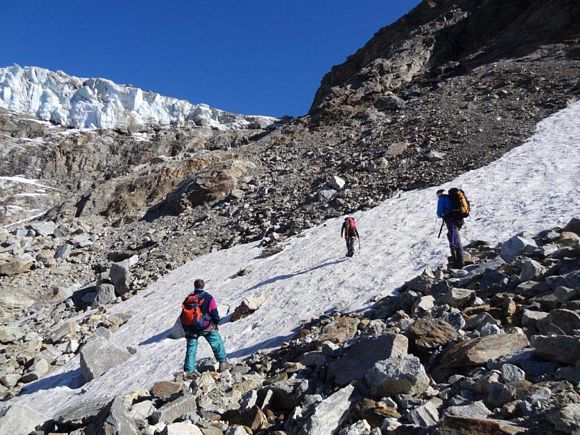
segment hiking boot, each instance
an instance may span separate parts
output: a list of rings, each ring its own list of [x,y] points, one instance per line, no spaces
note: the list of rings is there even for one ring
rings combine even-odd
[[[218,370],[219,372],[223,372],[232,368],[233,366],[232,364],[226,361],[221,361],[220,363],[219,361],[219,366]]]

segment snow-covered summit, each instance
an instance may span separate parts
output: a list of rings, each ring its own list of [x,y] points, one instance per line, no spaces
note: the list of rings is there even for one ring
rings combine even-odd
[[[261,116],[250,116],[234,114],[210,107],[205,104],[193,104],[187,101],[163,96],[153,92],[130,86],[117,84],[109,80],[101,78],[80,78],[68,75],[61,71],[55,72],[37,67],[24,67],[14,65],[6,68],[0,68],[0,107],[16,112],[34,115],[43,120],[69,127],[80,128],[118,128],[136,131],[147,125],[183,125],[191,123],[201,127],[215,128],[221,130],[257,127],[263,128],[275,122],[276,118]]]

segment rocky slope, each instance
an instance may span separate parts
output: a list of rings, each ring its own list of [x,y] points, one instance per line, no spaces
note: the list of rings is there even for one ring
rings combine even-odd
[[[184,125],[188,124],[219,129],[233,129],[246,128],[257,125],[266,126],[274,122],[274,118],[268,117],[239,115],[212,108],[204,104],[194,105],[187,101],[167,97],[127,85],[119,85],[107,79],[97,78],[88,79],[71,76],[61,71],[54,72],[38,67],[22,67],[15,65],[7,68],[0,68],[0,107],[14,112],[34,115],[40,119],[59,125],[76,128],[107,129],[117,129],[130,132],[141,131],[148,125]]]
[[[2,161],[0,175],[8,177],[20,174],[49,188],[3,180],[15,189],[1,198],[4,224],[53,208],[42,218],[58,225],[57,238],[74,247],[74,255],[53,257],[65,244],[44,246],[45,256],[26,260],[22,270],[6,271],[0,283],[8,294],[30,293],[35,297],[53,292],[66,292],[100,278],[101,271],[138,253],[142,259],[126,282],[132,293],[196,255],[258,239],[267,246],[331,217],[370,207],[395,192],[442,183],[465,171],[486,165],[530,136],[536,123],[578,97],[580,69],[577,10],[573,2],[512,2],[501,11],[498,1],[428,1],[391,26],[380,31],[364,48],[324,79],[310,114],[270,130],[262,128],[222,132],[191,127],[150,126],[138,135],[110,130],[72,133],[6,112],[0,113]],[[1,247],[5,256],[18,256],[28,248],[14,245]],[[475,31],[489,26],[490,32]]]
[[[98,403],[74,407],[49,420],[24,405],[13,405],[0,420],[0,429],[18,431],[80,432],[224,434],[277,434],[338,433],[345,435],[390,434],[503,434],[528,433],[574,434],[580,427],[580,396],[576,387],[580,381],[580,304],[580,220],[574,219],[564,228],[548,229],[537,234],[523,232],[494,247],[480,240],[467,247],[467,266],[462,270],[429,268],[400,288],[398,296],[381,299],[369,310],[354,314],[331,313],[306,323],[290,341],[271,353],[259,352],[221,372],[211,359],[200,362],[200,373],[189,380],[181,374],[146,389]],[[104,311],[66,322],[46,335],[46,324],[56,317],[76,316],[62,303],[56,312],[43,311],[20,328],[2,329],[6,372],[0,380],[7,396],[80,352],[82,364],[82,383],[98,378],[106,370],[128,358],[135,349],[125,350],[109,343],[106,338],[132,315],[110,316]],[[260,309],[258,304],[240,311],[235,321]],[[172,338],[181,337],[178,329],[173,330]]]

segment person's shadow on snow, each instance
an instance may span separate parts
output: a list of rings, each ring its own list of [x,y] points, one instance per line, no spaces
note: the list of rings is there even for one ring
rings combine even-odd
[[[341,258],[341,259],[330,261],[326,261],[315,266],[311,268],[289,274],[279,275],[275,277],[270,278],[259,283],[246,290],[251,291],[266,285],[271,284],[275,282],[288,279],[311,272],[315,270],[348,261],[348,258]]]

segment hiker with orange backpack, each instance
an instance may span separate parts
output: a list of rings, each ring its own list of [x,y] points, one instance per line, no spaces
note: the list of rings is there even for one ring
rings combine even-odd
[[[449,265],[454,268],[464,268],[464,255],[459,232],[464,223],[463,219],[469,216],[470,205],[462,189],[452,188],[447,195],[444,189],[441,189],[436,192],[438,198],[437,209],[437,216],[443,219],[443,224],[447,226],[447,236],[449,243],[451,254],[449,261]]]
[[[359,239],[359,250],[360,248],[360,238],[356,227],[356,223],[353,217],[347,216],[344,221],[341,230],[341,239],[343,236],[346,240],[347,253],[347,257],[352,257],[354,254],[354,243],[355,239]]]
[[[218,331],[218,326],[220,319],[215,299],[208,293],[204,290],[205,282],[201,279],[194,280],[194,292],[188,295],[182,304],[182,312],[180,318],[185,333],[187,345],[184,366],[184,372],[188,373],[192,373],[196,371],[196,355],[198,342],[198,338],[202,336],[207,340],[213,352],[216,359],[219,363],[219,370],[222,371],[228,368],[227,355],[223,341]]]

